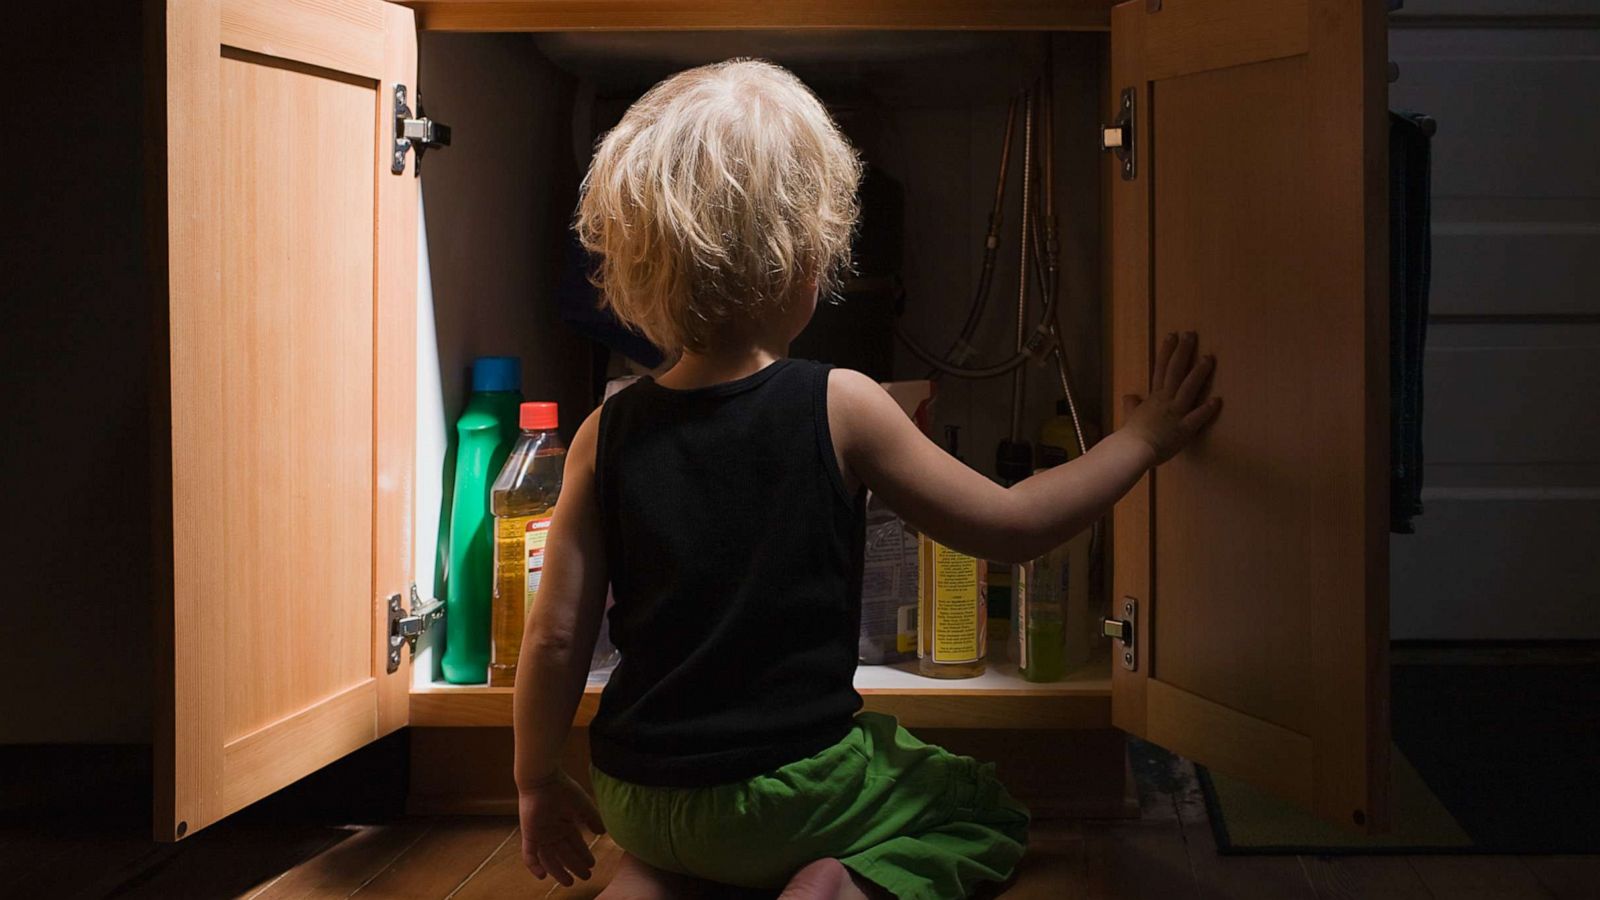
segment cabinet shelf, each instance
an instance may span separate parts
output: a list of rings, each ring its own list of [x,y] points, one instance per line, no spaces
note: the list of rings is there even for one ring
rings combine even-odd
[[[1024,681],[1010,662],[994,662],[981,677],[947,681],[923,677],[903,666],[862,666],[854,681],[864,700],[864,710],[895,715],[906,727],[985,729],[1073,729],[1110,728],[1111,707],[1110,661],[1103,655],[1072,671],[1060,682],[1038,684]],[[512,689],[507,687],[461,686],[436,683],[412,689],[410,700],[410,725],[422,727],[503,727],[512,725]],[[574,724],[587,727],[597,710],[603,683],[594,681],[585,689]]]

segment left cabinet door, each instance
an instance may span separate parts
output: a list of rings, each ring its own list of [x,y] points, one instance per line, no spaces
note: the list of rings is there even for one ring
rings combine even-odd
[[[416,86],[416,48],[412,11],[377,0],[164,0],[150,28],[151,134],[160,150],[151,163],[155,256],[164,269],[156,405],[167,417],[170,455],[158,458],[158,481],[170,478],[170,493],[158,497],[159,568],[171,575],[157,595],[158,724],[155,739],[155,834],[161,841],[182,838],[407,723],[408,670],[388,671],[387,597],[406,593],[411,577],[418,190],[409,153],[404,173],[392,173],[395,85]]]

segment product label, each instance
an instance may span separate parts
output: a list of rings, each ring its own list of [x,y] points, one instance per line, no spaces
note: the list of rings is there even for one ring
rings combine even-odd
[[[912,605],[898,607],[898,615],[896,645],[898,653],[912,653],[916,651],[917,625],[917,607]]]
[[[978,568],[982,563],[974,558],[934,543],[932,556],[933,608],[932,621],[924,624],[933,627],[931,658],[938,663],[957,663],[974,662],[982,658],[984,605],[981,601]]]
[[[896,646],[903,641],[899,635],[905,631],[903,607],[916,602],[916,537],[907,532],[899,518],[887,515],[876,520],[869,514],[863,562],[861,637],[883,646]]]
[[[530,614],[542,577],[546,542],[552,518],[551,514],[527,518],[524,530],[523,541],[525,564],[524,617]]]

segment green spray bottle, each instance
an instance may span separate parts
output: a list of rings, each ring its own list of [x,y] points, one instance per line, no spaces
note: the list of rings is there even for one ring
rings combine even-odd
[[[490,650],[490,621],[493,584],[493,534],[489,505],[491,484],[503,465],[518,434],[518,410],[522,401],[520,361],[513,357],[479,357],[472,367],[472,392],[456,426],[458,440],[449,532],[444,653],[440,664],[446,682],[457,684],[479,684],[487,681]]]

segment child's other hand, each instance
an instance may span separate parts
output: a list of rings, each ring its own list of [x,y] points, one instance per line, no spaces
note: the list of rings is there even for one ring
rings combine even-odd
[[[605,830],[596,807],[584,791],[564,772],[558,770],[535,786],[519,791],[519,812],[523,862],[535,876],[542,879],[548,875],[564,886],[570,886],[577,879],[586,880],[590,877],[595,861],[579,828],[586,827],[594,834],[603,834]]]
[[[1196,357],[1197,335],[1193,331],[1180,335],[1169,333],[1158,350],[1149,397],[1140,399],[1137,395],[1124,395],[1124,429],[1147,442],[1154,452],[1156,465],[1175,457],[1214,418],[1221,406],[1221,398],[1204,399],[1215,365],[1215,358],[1209,354]]]

